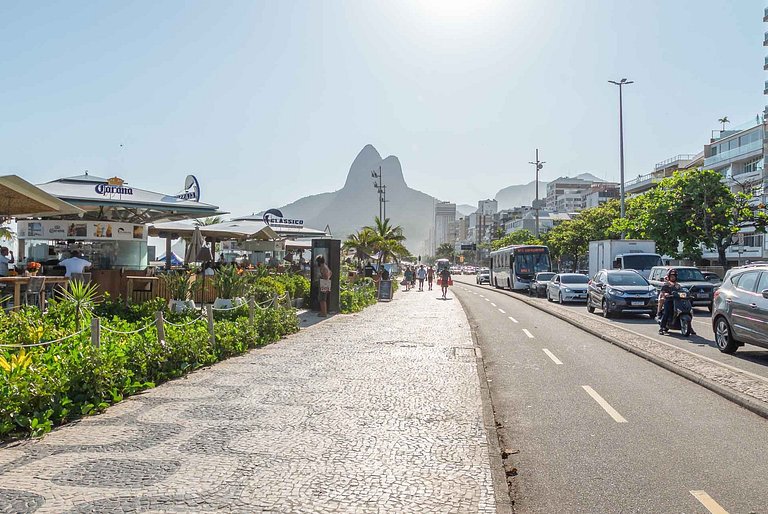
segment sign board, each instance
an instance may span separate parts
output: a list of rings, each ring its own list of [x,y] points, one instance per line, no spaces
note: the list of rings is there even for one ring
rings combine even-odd
[[[476,250],[476,245],[473,243],[469,243],[471,244],[461,244],[460,246],[460,250],[463,251],[472,251]]]
[[[141,224],[122,223],[105,221],[87,221],[79,219],[76,220],[57,220],[17,221],[17,232],[19,239],[62,240],[89,240],[146,241],[147,237],[146,226]]]
[[[198,181],[194,175],[188,175],[185,180],[184,191],[176,195],[176,199],[177,198],[185,200],[200,202],[200,187]]]
[[[263,217],[263,221],[268,225],[272,227],[286,227],[301,228],[304,224],[304,220],[298,219],[293,219],[285,218],[280,210],[276,209],[270,209],[265,211]]]
[[[382,280],[379,282],[378,297],[378,301],[390,301],[392,298],[392,280]]]

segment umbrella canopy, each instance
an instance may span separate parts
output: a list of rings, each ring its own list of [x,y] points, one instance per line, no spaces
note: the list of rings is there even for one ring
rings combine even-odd
[[[83,210],[60,199],[46,192],[16,175],[0,176],[0,218],[57,215],[69,215],[73,214],[80,215],[84,214]]]
[[[205,245],[205,240],[200,230],[200,227],[195,227],[190,243],[186,245],[185,258],[186,263],[194,262],[198,261],[197,257],[200,251]]]
[[[184,263],[183,262],[178,255],[173,252],[172,251],[170,255],[171,257],[171,265],[174,266],[180,266]],[[165,261],[166,259],[165,253],[159,257],[158,256],[157,261]]]
[[[224,222],[212,225],[197,227],[204,237],[217,240],[269,240],[278,238],[278,234],[265,223],[252,221],[238,222]],[[188,235],[192,235],[196,227],[179,222],[167,222],[165,223],[157,223],[151,226],[149,230],[149,235],[153,236],[166,237],[169,235],[176,237]]]

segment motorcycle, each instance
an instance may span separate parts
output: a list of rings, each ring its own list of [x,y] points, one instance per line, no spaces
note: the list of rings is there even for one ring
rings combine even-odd
[[[683,336],[688,337],[693,333],[692,326],[693,309],[690,297],[690,292],[685,287],[672,292],[665,300],[673,302],[673,316],[667,323],[667,327],[661,327],[670,330],[679,330]],[[661,299],[658,301],[666,301]]]

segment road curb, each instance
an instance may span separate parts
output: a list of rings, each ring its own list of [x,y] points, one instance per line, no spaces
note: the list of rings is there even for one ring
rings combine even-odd
[[[476,354],[476,367],[481,394],[481,400],[483,415],[483,422],[486,432],[489,445],[489,457],[494,490],[496,513],[501,514],[514,514],[514,500],[512,496],[512,491],[506,477],[506,470],[502,457],[500,438],[495,417],[492,398],[486,374],[484,361],[475,328],[471,322],[463,301],[456,297],[460,304],[469,324],[473,344]]]
[[[462,281],[463,284],[487,291],[489,290],[515,299],[558,318],[574,326],[603,340],[641,357],[661,367],[708,389],[728,400],[768,420],[768,404],[750,397],[701,375],[646,351],[628,344],[620,340],[602,333],[590,327],[578,324],[572,319],[545,305],[540,304],[520,295],[507,294],[507,290],[488,289],[480,285]],[[722,367],[725,373],[733,373],[726,368]],[[644,338],[650,341],[653,339]]]

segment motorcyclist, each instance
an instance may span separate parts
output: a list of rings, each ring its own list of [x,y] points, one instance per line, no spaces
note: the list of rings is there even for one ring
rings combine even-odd
[[[659,311],[663,310],[660,322],[659,334],[662,335],[669,333],[667,326],[668,322],[674,317],[674,300],[672,296],[674,292],[679,291],[683,288],[677,281],[677,271],[671,268],[665,278],[665,282],[661,289],[659,297]],[[696,335],[691,326],[691,335]]]

